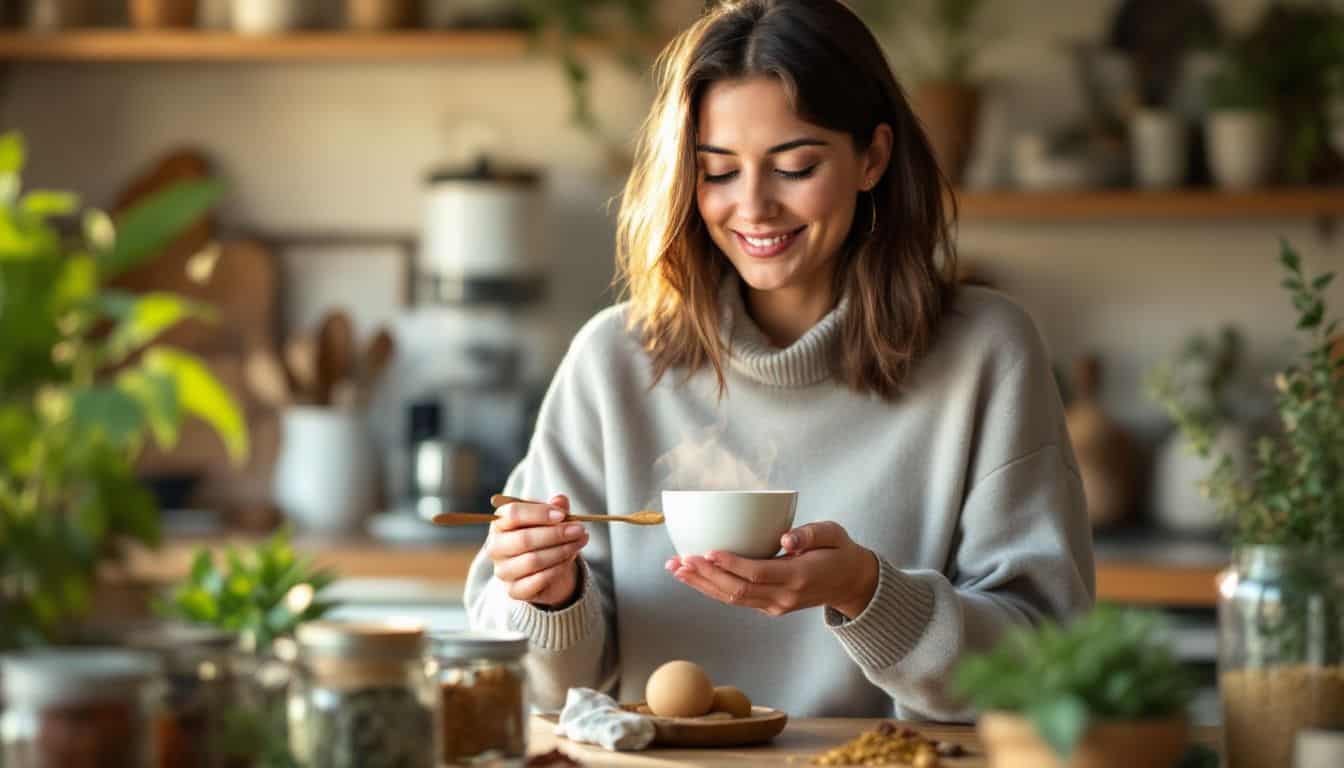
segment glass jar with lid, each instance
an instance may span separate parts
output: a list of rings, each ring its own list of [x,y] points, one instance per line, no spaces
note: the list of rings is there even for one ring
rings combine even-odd
[[[236,717],[239,708],[238,681],[235,668],[237,636],[232,632],[216,628],[175,623],[155,623],[136,627],[124,633],[123,642],[131,648],[154,654],[160,661],[165,684],[164,710],[158,731],[159,768],[220,768],[228,763],[230,749],[243,749],[245,745],[229,745],[227,730],[230,719]]]
[[[527,675],[523,662],[528,650],[528,638],[519,632],[465,632],[434,633],[431,640],[441,698],[440,715],[443,765],[522,765],[526,758],[528,705]]]
[[[317,621],[301,625],[296,633],[298,652],[289,705],[290,748],[297,763],[308,768],[434,768],[438,752],[434,725],[437,708],[434,685],[425,653],[424,631],[420,625],[396,623]]]
[[[5,656],[0,664],[5,709],[0,718],[0,763],[7,768],[155,768],[157,759],[154,735],[161,709],[162,684],[156,659],[152,655],[112,648],[54,648]]]

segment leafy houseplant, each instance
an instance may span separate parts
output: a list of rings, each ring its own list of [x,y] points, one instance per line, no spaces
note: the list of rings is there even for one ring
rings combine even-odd
[[[1297,253],[1285,241],[1279,259],[1287,274],[1282,283],[1298,313],[1297,329],[1307,338],[1302,358],[1275,376],[1278,431],[1259,440],[1249,475],[1238,470],[1230,457],[1223,455],[1203,486],[1214,502],[1235,549],[1231,567],[1221,576],[1219,612],[1219,676],[1230,767],[1291,763],[1295,736],[1301,728],[1344,728],[1344,374],[1344,361],[1331,354],[1340,321],[1326,319],[1325,291],[1333,279],[1332,272],[1308,279]],[[1208,419],[1197,415],[1177,420],[1185,436],[1203,456],[1212,453],[1212,429]],[[1179,403],[1166,400],[1169,413],[1178,414]]]
[[[0,135],[0,328],[4,328],[0,356],[0,647],[11,648],[65,639],[90,607],[98,566],[116,555],[126,539],[153,545],[159,540],[155,500],[135,477],[135,459],[151,439],[164,449],[173,447],[185,416],[199,417],[215,428],[235,461],[244,459],[249,445],[241,411],[202,361],[184,351],[154,345],[156,337],[186,317],[210,317],[210,309],[164,293],[135,295],[107,288],[108,281],[151,256],[205,212],[221,194],[215,182],[191,182],[172,187],[129,210],[115,223],[104,213],[90,209],[75,226],[80,203],[73,193],[40,191],[19,194],[25,147],[19,134]]]
[[[1186,708],[1193,697],[1194,683],[1161,637],[1161,620],[1154,614],[1102,606],[1064,627],[1050,622],[1036,629],[1021,629],[1009,634],[990,652],[965,658],[955,670],[954,689],[981,712],[977,728],[996,765],[1060,765],[1078,756],[1075,765],[1171,766],[1186,750]]]

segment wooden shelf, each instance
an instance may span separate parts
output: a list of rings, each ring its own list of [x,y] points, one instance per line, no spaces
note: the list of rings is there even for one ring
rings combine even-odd
[[[270,36],[245,36],[227,32],[197,31],[146,31],[119,29],[100,29],[43,34],[7,31],[0,34],[0,60],[76,62],[208,62],[359,60],[402,60],[469,57],[514,58],[527,54],[532,47],[527,32],[504,30],[457,31],[404,31],[380,33],[341,31],[306,31]]]
[[[317,563],[337,571],[342,577],[358,579],[400,579],[459,585],[465,582],[467,571],[479,545],[456,543],[416,546],[395,546],[367,539],[326,540],[297,538],[294,544],[299,551],[314,558]],[[1098,600],[1152,606],[1211,607],[1216,604],[1216,576],[1221,567],[1211,563],[1182,563],[1143,559],[1125,555],[1109,555],[1099,552],[1096,567]],[[259,539],[246,537],[214,537],[190,539],[170,539],[158,550],[132,549],[122,575],[135,582],[166,583],[183,578],[189,571],[195,548],[204,544],[220,551],[227,545],[248,546]]]
[[[1070,192],[962,191],[956,196],[962,221],[1022,221],[1061,222],[1112,219],[1170,219],[1326,218],[1344,215],[1344,187],[1274,188],[1238,193],[1209,190],[1189,190],[1154,192],[1131,190],[1103,190]]]

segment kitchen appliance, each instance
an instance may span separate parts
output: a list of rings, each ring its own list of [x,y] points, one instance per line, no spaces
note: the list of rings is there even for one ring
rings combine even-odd
[[[478,503],[483,491],[481,484],[481,458],[479,450],[469,442],[456,442],[446,439],[442,429],[442,404],[434,399],[412,404],[409,409],[409,429],[410,435],[409,456],[408,501],[420,519],[431,519],[441,512],[474,510],[480,507]]]

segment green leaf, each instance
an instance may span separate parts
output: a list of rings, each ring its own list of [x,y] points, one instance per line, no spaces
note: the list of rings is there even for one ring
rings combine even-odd
[[[1300,269],[1300,259],[1297,253],[1286,240],[1280,240],[1281,249],[1280,256],[1280,263],[1291,272],[1298,272]]]
[[[104,278],[115,277],[157,253],[209,211],[222,195],[223,185],[215,180],[182,181],[154,195],[128,210],[116,222],[116,239],[112,249],[100,252],[99,271]]]
[[[11,131],[0,135],[0,174],[18,174],[23,168],[25,162],[26,144],[21,134]]]
[[[1067,761],[1089,728],[1090,718],[1087,705],[1078,696],[1065,695],[1044,702],[1030,709],[1027,714],[1040,735],[1063,761]]]
[[[53,309],[58,313],[68,307],[86,302],[96,294],[98,287],[96,265],[92,257],[86,254],[79,254],[64,260],[52,297]]]
[[[138,402],[117,388],[108,386],[96,386],[91,388],[77,391],[73,397],[72,416],[77,429],[87,440],[102,434],[115,445],[124,445],[138,437],[145,423],[143,413]]]
[[[175,381],[169,376],[146,371],[141,368],[125,370],[117,376],[116,386],[139,403],[159,447],[165,450],[172,449],[177,443],[182,415]]]
[[[54,216],[62,216],[74,213],[79,208],[79,197],[74,193],[58,191],[36,190],[25,194],[20,201],[21,209],[30,214],[41,217]]]
[[[222,440],[231,459],[239,466],[245,461],[249,450],[246,426],[240,409],[230,394],[201,360],[190,354],[170,348],[157,347],[148,351],[144,358],[144,367],[147,371],[171,377],[175,383],[179,403],[184,412],[199,417],[212,427]]]
[[[1335,273],[1326,273],[1319,276],[1313,280],[1312,285],[1313,290],[1319,292],[1323,290],[1331,284],[1335,276]]]
[[[199,584],[203,583],[214,567],[213,562],[213,557],[209,548],[201,547],[196,552],[193,559],[190,571],[190,579],[192,583]]]
[[[103,346],[100,357],[103,364],[119,363],[136,350],[152,341],[161,334],[187,318],[196,317],[213,320],[215,316],[212,308],[168,293],[148,293],[139,296],[128,305],[120,295],[102,307],[110,315],[116,312],[120,320],[113,332]]]

